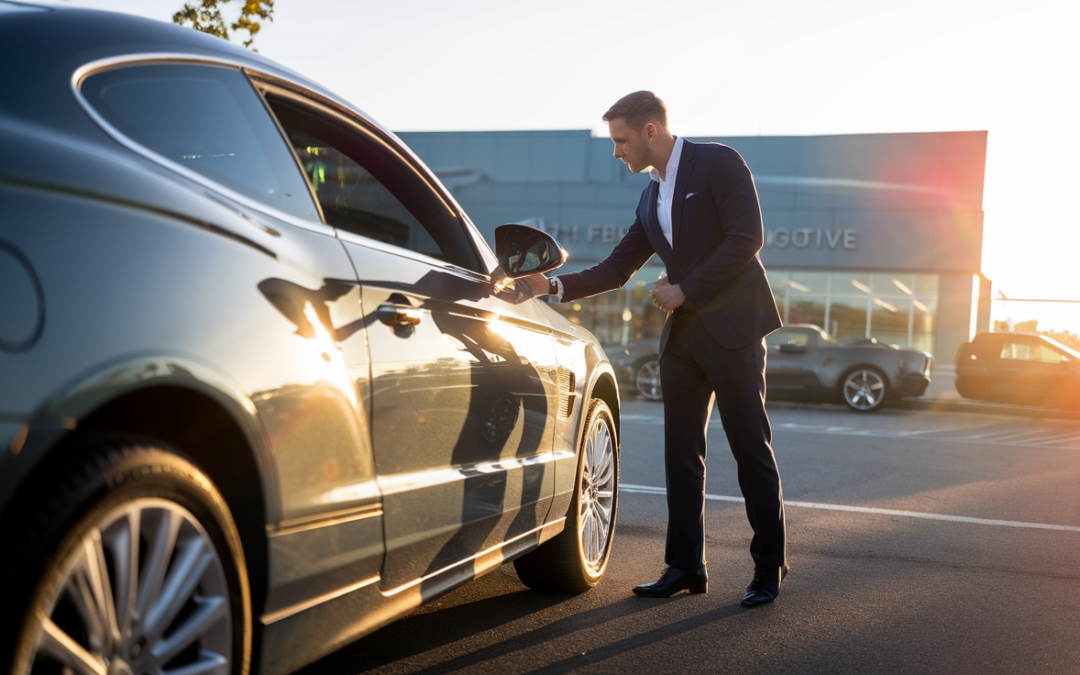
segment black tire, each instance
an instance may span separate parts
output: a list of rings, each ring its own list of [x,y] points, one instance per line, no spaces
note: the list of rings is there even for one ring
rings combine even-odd
[[[639,362],[636,366],[635,373],[635,385],[639,393],[646,399],[650,401],[659,401],[663,400],[660,378],[660,370],[658,357],[652,357]]]
[[[251,601],[240,537],[224,500],[210,480],[189,461],[160,444],[130,439],[101,437],[81,443],[55,461],[59,468],[34,483],[19,506],[19,520],[11,519],[0,532],[10,545],[2,563],[5,590],[0,598],[4,663],[17,675],[59,672],[66,659],[83,659],[110,673],[145,672],[188,665],[218,663],[234,675],[246,675],[250,667],[252,636]]]
[[[589,409],[580,446],[576,489],[568,511],[564,530],[535,550],[513,561],[518,575],[525,585],[535,590],[578,594],[595,587],[605,572],[614,535],[618,497],[619,459],[618,443],[612,413],[604,401],[594,398]]]
[[[886,400],[890,400],[890,391],[887,377],[877,367],[862,365],[847,371],[841,379],[839,387],[839,393],[842,399],[849,408],[858,412],[872,412],[880,410]]]

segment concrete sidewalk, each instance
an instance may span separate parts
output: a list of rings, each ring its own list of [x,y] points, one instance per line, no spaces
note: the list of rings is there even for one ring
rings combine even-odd
[[[1039,408],[966,399],[960,396],[955,387],[956,371],[955,366],[941,366],[935,365],[931,377],[931,382],[923,396],[916,399],[908,399],[892,402],[892,407],[921,410],[932,410],[954,412],[970,412],[986,414],[1000,414],[1029,417],[1042,419],[1047,418],[1080,420],[1080,412],[1066,410]]]

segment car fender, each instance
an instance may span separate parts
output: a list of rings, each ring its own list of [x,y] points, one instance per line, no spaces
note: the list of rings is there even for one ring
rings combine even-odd
[[[554,498],[548,517],[548,523],[564,517],[571,502],[576,483],[580,445],[590,403],[593,398],[604,398],[613,412],[618,442],[620,401],[614,370],[597,342],[555,337],[560,346],[559,353],[560,368],[567,368],[575,373],[573,412],[560,428],[572,428],[576,432],[572,435],[564,435],[573,445],[555,446],[555,483]],[[552,529],[544,534],[544,540],[561,531],[561,527]]]
[[[883,373],[892,387],[898,385],[900,353],[895,350],[880,348],[860,348],[844,347],[835,350],[825,357],[826,363],[820,368],[814,369],[822,386],[831,390],[839,387],[844,376],[854,368],[861,366],[867,366],[875,368]]]
[[[69,433],[78,431],[85,421],[111,402],[155,388],[170,388],[188,390],[214,402],[242,432],[259,472],[266,513],[271,518],[277,511],[276,489],[263,427],[252,399],[238,384],[212,366],[183,354],[134,354],[92,367],[54,392],[24,421],[18,448],[13,443],[1,464],[0,482],[17,486]],[[0,489],[0,495],[10,495],[12,490]]]

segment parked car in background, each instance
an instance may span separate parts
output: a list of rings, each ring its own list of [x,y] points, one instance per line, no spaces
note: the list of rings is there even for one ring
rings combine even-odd
[[[965,398],[1042,407],[1080,410],[1080,353],[1045,336],[1025,333],[1001,332],[997,333],[978,333],[971,342],[965,343],[959,348],[956,360],[957,378],[955,383],[958,393]]]
[[[767,336],[766,380],[769,398],[826,402],[843,402],[855,411],[866,412],[877,410],[889,400],[923,395],[930,381],[934,360],[929,353],[882,344],[874,339],[861,339],[849,344],[840,344],[816,325],[796,325],[784,326]],[[608,350],[624,384],[634,386],[648,400],[661,400],[656,344],[650,350],[642,344],[622,355],[614,345]]]
[[[597,584],[606,570],[617,506],[619,398],[613,369],[592,335],[516,289],[511,277],[558,267],[565,253],[541,231],[520,225],[497,228],[495,253],[433,173],[391,133],[330,92],[257,54],[187,28],[111,13],[0,2],[0,60],[12,66],[0,70],[0,586],[0,671],[17,673],[288,673],[511,559],[529,587],[579,593]]]
[[[603,345],[606,352],[621,384],[634,390],[647,400],[654,401],[662,400],[659,365],[656,340],[635,340],[623,345],[617,344]]]
[[[847,344],[840,344],[817,325],[790,325],[779,329],[765,338],[768,350],[766,373],[768,395],[773,398],[830,402],[843,402],[854,411],[867,412],[878,410],[890,400],[923,395],[930,382],[934,360],[930,353],[883,344],[874,339],[863,339]]]

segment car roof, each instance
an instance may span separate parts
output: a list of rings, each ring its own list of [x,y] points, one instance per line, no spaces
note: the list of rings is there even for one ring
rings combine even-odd
[[[1027,339],[1027,341],[1039,341],[1045,343],[1075,359],[1080,360],[1080,352],[1069,347],[1048,336],[1035,333],[1004,331],[994,331],[996,332],[981,333],[977,334],[973,341],[1001,343],[1018,337]]]
[[[360,115],[370,124],[389,134],[387,130],[347,101],[313,81],[253,51],[187,27],[122,13],[78,8],[33,6],[7,0],[0,0],[4,18],[0,23],[0,59],[9,66],[0,70],[0,113],[70,131],[75,118],[86,119],[71,95],[72,79],[85,65],[119,57],[156,56],[225,63],[292,82]]]

